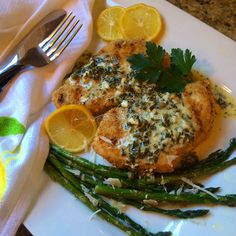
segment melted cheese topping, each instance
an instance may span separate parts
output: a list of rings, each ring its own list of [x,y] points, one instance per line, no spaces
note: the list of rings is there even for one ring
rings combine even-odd
[[[143,158],[147,159],[151,161],[155,161],[161,151],[170,149],[172,146],[189,142],[194,138],[195,130],[196,128],[191,116],[191,113],[186,106],[184,106],[181,95],[177,95],[173,93],[161,93],[156,91],[151,93],[145,93],[145,89],[138,94],[137,93],[132,96],[128,93],[125,98],[121,103],[121,105],[127,107],[127,121],[124,125],[124,129],[129,132],[125,141],[121,142],[120,146],[123,148],[123,154],[127,155],[130,159]]]
[[[80,79],[79,84],[89,92],[82,96],[81,95],[80,102],[85,104],[88,100],[102,97],[110,88],[112,89],[120,86],[122,78],[123,71],[119,68],[119,61],[117,58],[106,55],[99,56],[95,56],[91,57],[87,64],[80,68],[76,73]]]

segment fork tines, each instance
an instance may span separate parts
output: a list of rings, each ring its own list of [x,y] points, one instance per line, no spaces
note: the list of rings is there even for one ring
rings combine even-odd
[[[50,59],[50,61],[52,61],[60,55],[72,40],[81,28],[83,24],[78,24],[80,20],[79,19],[75,19],[75,15],[71,12],[67,14],[63,20],[49,36],[45,39],[38,45],[42,50]]]

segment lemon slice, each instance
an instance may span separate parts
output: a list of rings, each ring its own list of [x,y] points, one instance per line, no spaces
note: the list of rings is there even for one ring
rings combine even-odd
[[[93,116],[90,112],[85,106],[81,105],[65,105],[60,108],[49,115],[45,122],[45,128],[52,142],[71,152],[80,152],[87,148],[91,142],[95,134],[97,126]]]
[[[120,20],[125,11],[125,9],[117,6],[115,7],[108,8],[101,12],[96,22],[97,32],[99,36],[103,39],[108,41],[121,39],[124,37],[123,36],[120,29]]]
[[[127,8],[125,12],[121,17],[120,24],[121,31],[123,35],[126,39],[143,39],[148,41],[156,38],[160,32],[162,27],[162,24],[161,17],[158,11],[154,8],[150,6],[148,6],[144,4],[138,4]]]

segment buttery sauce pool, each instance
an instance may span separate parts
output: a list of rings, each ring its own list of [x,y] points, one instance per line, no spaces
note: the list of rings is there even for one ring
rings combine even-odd
[[[224,131],[222,129],[224,121],[225,122],[227,122],[227,119],[235,119],[236,117],[236,100],[227,90],[220,86],[215,83],[207,77],[198,71],[193,71],[193,78],[196,80],[206,80],[208,81],[210,85],[216,101],[216,116],[211,130],[207,139],[198,146],[195,150],[199,159],[203,159],[207,157],[209,153],[210,153],[216,150],[217,140],[220,140]]]
[[[218,85],[212,81],[207,77],[198,71],[194,70],[192,73],[195,80],[205,80],[209,81],[213,94],[217,104],[218,104],[218,108],[217,111],[220,111],[226,119],[227,118],[236,118],[236,98],[235,98],[231,95],[229,91],[221,86]]]

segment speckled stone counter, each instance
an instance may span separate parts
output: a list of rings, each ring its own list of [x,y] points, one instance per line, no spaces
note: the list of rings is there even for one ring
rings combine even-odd
[[[221,32],[230,38],[236,41],[236,0],[166,0],[178,7],[194,16],[212,27]],[[15,236],[30,236],[32,235],[22,224]]]
[[[227,36],[232,39],[236,41],[236,0],[167,0],[171,3],[194,16],[209,25]]]

